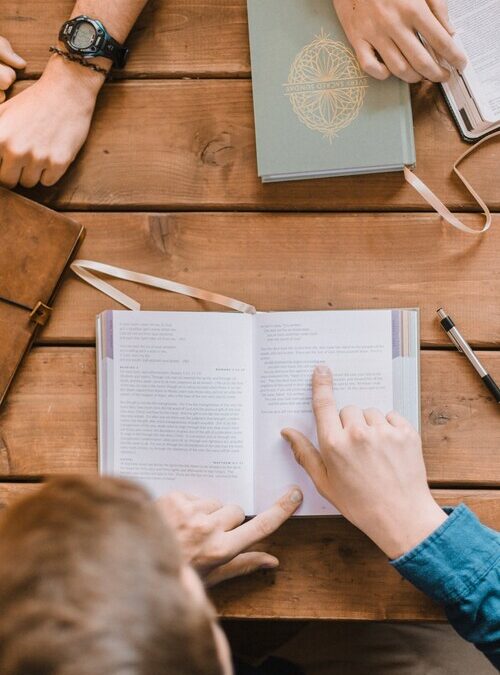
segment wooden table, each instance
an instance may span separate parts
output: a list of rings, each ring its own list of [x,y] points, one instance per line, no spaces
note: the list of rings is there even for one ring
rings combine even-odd
[[[500,419],[497,408],[467,363],[451,347],[435,320],[435,308],[444,304],[494,374],[500,375],[500,214],[485,237],[467,236],[440,222],[398,173],[263,186],[257,179],[245,0],[200,1],[167,0],[150,3],[131,37],[132,57],[120,79],[104,86],[90,138],[76,163],[57,187],[29,191],[32,198],[73,214],[89,231],[80,256],[189,283],[248,301],[262,310],[419,306],[422,311],[422,389],[423,435],[429,479],[441,503],[451,504],[464,499],[490,526],[500,526]],[[94,317],[114,303],[70,276],[60,292],[52,319],[27,360],[0,415],[0,504],[37,487],[29,483],[53,474],[96,471]],[[342,519],[290,521],[269,545],[282,561],[280,571],[226,583],[214,595],[223,616],[248,618],[441,619],[440,610],[400,578],[368,540]],[[450,175],[452,162],[464,148],[436,87],[425,84],[414,89],[413,98],[419,175],[470,224],[481,222],[470,197]],[[1,30],[29,62],[26,79],[37,78],[47,58],[47,50],[74,0],[4,0],[0,13]],[[491,143],[463,169],[495,212],[500,208],[500,145]],[[128,285],[146,309],[207,310],[195,300]]]

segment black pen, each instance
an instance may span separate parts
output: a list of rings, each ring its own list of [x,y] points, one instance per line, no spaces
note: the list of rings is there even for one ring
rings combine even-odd
[[[441,307],[437,312],[442,327],[458,350],[465,355],[481,378],[485,385],[493,396],[497,403],[500,403],[500,389],[494,380],[484,367],[456,327],[452,319],[446,313]]]

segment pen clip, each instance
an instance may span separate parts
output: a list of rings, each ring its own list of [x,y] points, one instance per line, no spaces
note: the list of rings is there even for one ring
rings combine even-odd
[[[464,353],[462,348],[460,345],[460,344],[451,331],[450,331],[447,333],[453,343],[457,349],[460,353]]]

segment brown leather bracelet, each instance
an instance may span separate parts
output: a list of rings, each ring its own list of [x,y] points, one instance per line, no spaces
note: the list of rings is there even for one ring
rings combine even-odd
[[[71,62],[77,63],[84,67],[89,68],[94,71],[102,74],[108,77],[109,71],[95,64],[90,62],[83,58],[65,51],[54,46],[49,46],[49,52],[53,53]]]

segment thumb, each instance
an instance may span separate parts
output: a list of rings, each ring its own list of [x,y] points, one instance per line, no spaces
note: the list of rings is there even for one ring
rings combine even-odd
[[[428,0],[428,5],[434,15],[445,29],[450,35],[454,35],[456,31],[453,27],[450,21],[448,10],[448,5],[447,0]]]
[[[19,55],[14,51],[9,41],[5,37],[0,37],[0,61],[16,69],[22,69],[26,67],[26,61]]]
[[[282,437],[290,443],[295,459],[299,465],[301,465],[311,478],[317,489],[321,492],[324,485],[326,477],[326,468],[322,456],[309,439],[300,432],[294,429],[288,428],[281,431]]]
[[[260,569],[274,569],[279,566],[279,562],[277,558],[269,554],[262,552],[255,552],[251,552],[241,553],[229,562],[211,571],[205,578],[205,586],[210,587],[232,578],[248,575]]]

